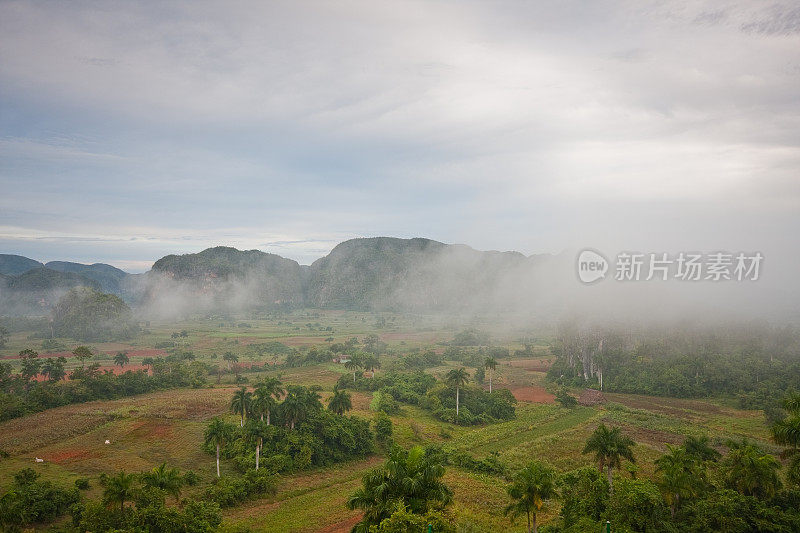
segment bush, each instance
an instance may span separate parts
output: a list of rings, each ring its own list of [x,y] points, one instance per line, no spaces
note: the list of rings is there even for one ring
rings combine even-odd
[[[89,479],[85,478],[79,478],[75,480],[75,485],[77,489],[82,490],[88,490],[91,488],[90,484]]]
[[[374,423],[376,438],[380,443],[387,443],[392,438],[393,430],[393,425],[391,419],[384,412],[380,412],[375,416]]]
[[[39,474],[29,467],[15,473],[11,489],[0,497],[0,524],[10,530],[22,526],[34,523],[49,522],[64,514],[81,499],[77,489],[63,489],[48,481],[38,481]]]

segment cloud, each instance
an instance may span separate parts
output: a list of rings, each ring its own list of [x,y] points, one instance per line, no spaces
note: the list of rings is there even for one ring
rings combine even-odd
[[[257,247],[309,262],[346,237],[375,235],[422,236],[484,248],[552,252],[612,239],[621,246],[648,242],[690,247],[717,242],[760,242],[780,250],[798,229],[800,132],[800,38],[797,8],[788,2],[769,5],[728,2],[458,2],[262,2],[179,2],[161,5],[118,2],[31,3],[11,1],[0,4],[0,187],[0,225],[17,228],[0,239],[7,251],[41,253],[43,238],[87,257],[146,262],[171,251],[195,251],[213,243]]]

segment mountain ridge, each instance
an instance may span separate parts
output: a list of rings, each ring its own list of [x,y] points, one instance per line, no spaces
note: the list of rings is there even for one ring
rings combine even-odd
[[[72,286],[82,278],[85,285],[119,295],[144,308],[180,310],[184,312],[279,307],[303,307],[370,310],[375,309],[416,310],[466,309],[486,304],[501,295],[505,302],[523,297],[518,287],[527,286],[541,264],[541,255],[526,256],[516,251],[480,251],[464,244],[448,244],[425,238],[372,237],[351,239],[339,243],[326,255],[308,265],[274,254],[257,250],[240,250],[227,246],[216,246],[195,253],[167,255],[157,260],[145,274],[130,274],[110,265],[97,263],[91,265],[62,261],[53,261],[43,264],[19,255],[11,262],[18,269],[27,264],[62,275],[49,274],[51,279]],[[16,276],[11,275],[0,281],[0,289],[14,285]]]

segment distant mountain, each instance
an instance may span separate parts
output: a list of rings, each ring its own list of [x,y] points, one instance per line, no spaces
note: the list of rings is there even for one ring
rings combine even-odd
[[[220,246],[192,254],[166,256],[158,260],[139,283],[144,284],[143,297],[144,303],[158,305],[166,300],[174,308],[185,306],[190,309],[208,309],[235,310],[248,307],[262,307],[283,306],[298,307],[304,305],[304,271],[296,261],[256,250],[240,251],[234,248]]]
[[[433,310],[469,311],[479,307],[488,310],[496,301],[498,296],[504,294],[509,284],[518,285],[533,272],[534,260],[516,252],[478,251],[464,245],[451,245],[423,238],[404,239],[381,237],[349,240],[336,246],[329,255],[316,261],[311,265],[307,293],[307,303],[313,307],[362,309]]]
[[[97,263],[88,265],[79,263],[62,261],[51,261],[44,265],[47,269],[55,270],[60,272],[80,274],[86,278],[96,281],[104,292],[120,295],[124,292],[122,285],[124,281],[129,274],[117,268],[107,264]]]
[[[517,252],[478,251],[464,245],[454,245],[423,238],[406,239],[379,237],[354,239],[340,243],[326,256],[307,267],[277,255],[255,250],[242,251],[229,247],[215,247],[196,253],[161,257],[146,274],[132,275],[105,264],[86,265],[60,261],[48,262],[45,269],[40,263],[18,256],[5,256],[7,265],[14,265],[16,272],[30,264],[39,266],[22,274],[0,278],[0,315],[5,312],[1,305],[12,300],[30,304],[34,300],[41,309],[51,306],[53,296],[73,286],[81,285],[116,294],[141,308],[142,312],[172,316],[200,312],[233,312],[246,309],[314,307],[335,309],[436,311],[481,313],[530,307],[532,301],[551,303],[564,297],[557,287],[565,275],[572,281],[572,271],[560,256],[526,256]]]
[[[478,251],[463,245],[451,245],[423,238],[405,239],[380,237],[349,240],[339,244],[327,255],[307,267],[279,256],[254,250],[242,251],[227,247],[212,248],[196,254],[170,255],[158,260],[142,282],[145,286],[143,302],[155,309],[211,310],[235,310],[243,307],[302,306],[324,308],[365,310],[380,309],[425,311],[446,310],[469,312],[507,306],[525,301],[533,289],[531,281],[540,265],[538,258],[525,256],[517,252]]]
[[[14,276],[22,274],[34,268],[40,268],[44,266],[42,263],[23,256],[8,254],[0,254],[0,274]]]
[[[79,274],[60,272],[43,267],[38,267],[17,276],[6,276],[0,291],[0,315],[13,314],[45,314],[59,298],[70,289],[76,287],[87,287],[97,290],[101,290],[100,284]]]

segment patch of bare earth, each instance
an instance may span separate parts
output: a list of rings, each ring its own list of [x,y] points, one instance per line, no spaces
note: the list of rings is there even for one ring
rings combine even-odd
[[[545,403],[552,404],[555,400],[555,396],[547,392],[543,387],[537,386],[513,386],[508,388],[517,400],[534,403]]]
[[[317,530],[317,533],[349,533],[356,524],[361,521],[363,514],[360,514],[356,516],[339,522],[334,524],[329,525]]]

